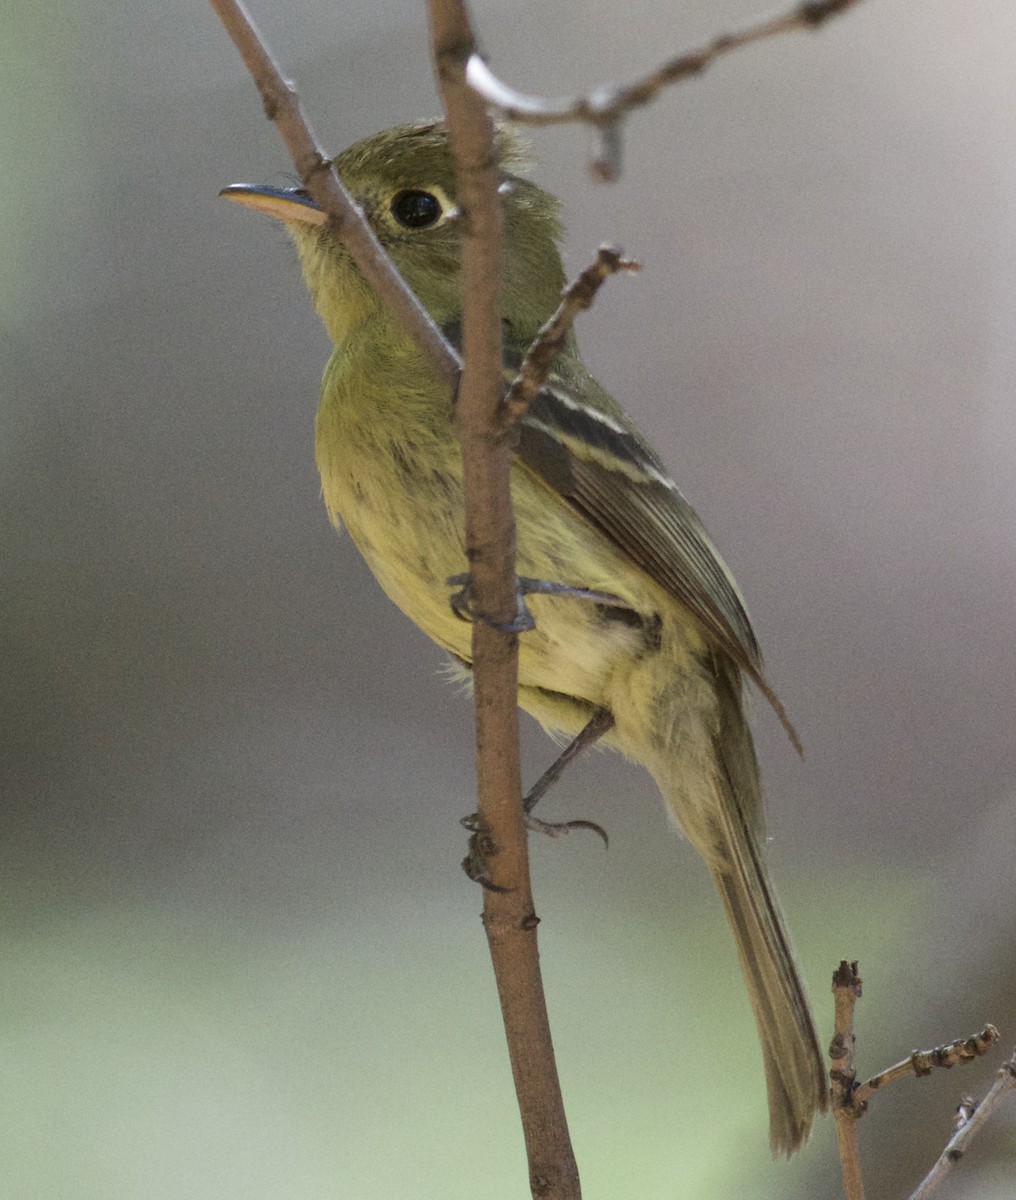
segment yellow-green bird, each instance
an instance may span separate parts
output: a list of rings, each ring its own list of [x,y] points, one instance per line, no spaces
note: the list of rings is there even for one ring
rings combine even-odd
[[[528,598],[536,628],[521,635],[519,704],[551,731],[576,735],[596,717],[613,719],[603,741],[650,770],[671,812],[713,875],[734,936],[760,1035],[766,1074],[773,1153],[790,1153],[806,1139],[814,1114],[826,1106],[825,1074],[810,1011],[763,857],[763,804],[755,752],[742,705],[742,676],[747,673],[771,700],[757,642],[739,590],[696,515],[681,496],[658,457],[612,397],[591,377],[570,340],[522,424],[511,486],[517,517],[519,575],[616,597],[612,604],[551,593]],[[387,595],[428,635],[465,665],[470,661],[470,629],[451,607],[448,579],[465,571],[462,471],[449,393],[364,279],[305,191],[234,184],[224,195],[283,220],[296,246],[307,285],[335,348],[325,371],[316,425],[316,455],[327,510],[336,526],[344,525]],[[406,281],[450,339],[458,336],[462,306],[455,173],[445,126],[436,122],[393,128],[354,145],[336,159],[337,171]],[[514,135],[498,131],[505,241],[503,301],[506,359],[516,364],[558,303],[565,280],[557,243],[561,233],[558,200],[517,173],[524,157]]]

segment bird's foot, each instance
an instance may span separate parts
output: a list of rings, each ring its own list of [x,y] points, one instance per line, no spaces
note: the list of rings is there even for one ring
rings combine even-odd
[[[453,612],[461,620],[471,622],[478,620],[501,632],[517,634],[527,632],[535,628],[535,622],[524,601],[525,592],[521,585],[521,580],[517,580],[516,593],[516,613],[514,618],[507,622],[496,621],[474,611],[471,576],[467,573],[451,576],[446,581],[447,585],[458,589],[449,596],[449,602]]]
[[[489,834],[478,813],[473,813],[461,819],[461,823],[470,833],[467,855],[461,865],[470,879],[493,891],[503,891],[507,890],[492,883],[489,867],[489,861],[494,851],[494,846]],[[600,825],[590,820],[576,819],[559,822],[544,821],[531,815],[528,796],[523,805],[523,820],[527,831],[541,833],[552,838],[558,838],[575,831],[584,830],[596,833],[603,841],[605,848],[609,846],[608,834]]]
[[[461,865],[468,878],[488,891],[504,893],[510,890],[494,883],[491,876],[489,862],[495,851],[494,842],[477,812],[461,819],[461,823],[471,834],[468,844],[467,854]]]
[[[467,573],[448,577],[447,585],[458,589],[450,597],[450,604],[455,615],[466,622],[480,619],[492,627],[506,633],[522,633],[535,629],[535,622],[523,599],[529,595],[549,595],[584,600],[612,607],[627,607],[627,603],[612,594],[534,578],[518,576],[516,580],[516,615],[510,622],[496,622],[473,611],[471,576]]]

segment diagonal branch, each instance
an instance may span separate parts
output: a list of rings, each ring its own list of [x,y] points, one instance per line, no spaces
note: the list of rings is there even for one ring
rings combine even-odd
[[[830,18],[851,8],[858,0],[803,0],[788,12],[760,20],[731,33],[717,36],[704,46],[676,56],[633,83],[617,85],[602,85],[582,96],[553,98],[527,94],[513,88],[495,76],[479,53],[472,51],[465,66],[467,83],[505,118],[524,124],[545,125],[574,122],[589,124],[599,131],[601,139],[599,153],[592,165],[594,176],[607,181],[617,178],[620,167],[620,123],[629,112],[650,103],[665,88],[700,74],[718,58],[749,45],[797,30],[814,29]]]
[[[1001,1104],[1016,1087],[1016,1053],[998,1069],[995,1083],[983,1099],[973,1107],[965,1102],[961,1107],[956,1130],[932,1168],[912,1194],[909,1200],[925,1200],[964,1155],[974,1137],[979,1133]]]
[[[454,391],[461,371],[461,361],[411,290],[406,285],[341,182],[330,159],[324,153],[302,111],[295,85],[286,79],[241,0],[209,0],[240,53],[262,97],[265,113],[278,127],[303,185],[328,216],[333,230],[341,240],[364,275],[427,358],[438,378]]]

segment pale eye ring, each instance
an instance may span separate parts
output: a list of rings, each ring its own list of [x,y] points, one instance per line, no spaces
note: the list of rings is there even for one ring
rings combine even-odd
[[[420,189],[405,189],[395,194],[390,203],[390,211],[397,222],[404,227],[410,229],[424,229],[432,227],[439,223],[445,214],[445,210],[440,198],[431,191]]]

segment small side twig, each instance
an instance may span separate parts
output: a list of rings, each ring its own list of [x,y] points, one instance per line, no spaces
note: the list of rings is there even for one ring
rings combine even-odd
[[[915,1050],[911,1055],[876,1075],[856,1088],[853,1094],[854,1105],[865,1107],[875,1092],[898,1080],[912,1076],[919,1077],[929,1075],[936,1068],[949,1069],[956,1065],[966,1063],[985,1054],[1000,1038],[999,1030],[989,1023],[978,1033],[926,1051]]]
[[[424,353],[438,378],[454,391],[461,371],[461,360],[399,274],[338,177],[331,159],[324,153],[304,115],[295,86],[284,75],[241,0],[209,0],[237,48],[260,93],[266,115],[277,125],[303,185],[330,219],[332,229],[391,312]]]
[[[832,981],[835,1012],[835,1032],[829,1051],[833,1066],[830,1072],[832,1107],[835,1120],[846,1200],[864,1200],[857,1136],[857,1123],[867,1110],[870,1100],[876,1093],[897,1080],[928,1075],[937,1068],[949,1068],[969,1062],[981,1056],[999,1040],[998,1030],[988,1023],[979,1033],[924,1051],[919,1050],[861,1084],[857,1084],[854,1060],[855,1036],[853,1030],[854,1008],[863,991],[856,962],[841,961]],[[967,1145],[1007,1091],[1016,1086],[1016,1058],[1016,1054],[999,1070],[999,1079],[980,1106],[967,1102],[961,1106],[957,1130],[937,1163],[910,1200],[923,1200],[964,1151]],[[990,1099],[990,1109],[984,1116],[979,1115]]]
[[[853,1103],[856,1080],[854,1057],[855,1036],[853,1030],[854,1008],[862,993],[862,981],[855,962],[842,961],[832,978],[835,1017],[834,1036],[828,1052],[833,1063],[830,1073],[832,1109],[835,1121],[846,1200],[864,1200],[857,1133],[857,1121],[864,1110]]]
[[[603,85],[582,96],[555,98],[532,95],[514,89],[496,77],[478,53],[471,54],[466,63],[466,81],[507,119],[522,123],[541,125],[575,122],[591,125],[601,134],[599,152],[592,165],[593,174],[603,180],[614,180],[620,172],[620,123],[628,113],[651,102],[664,88],[701,73],[718,58],[740,48],[796,30],[814,29],[830,18],[851,8],[858,0],[803,0],[789,11],[755,22],[731,33],[717,36],[704,46],[678,55],[635,82],[625,85]]]
[[[983,1128],[1009,1093],[1016,1089],[1016,1053],[998,1068],[996,1080],[984,1099],[975,1104],[965,1099],[958,1111],[957,1127],[935,1164],[911,1195],[910,1200],[925,1200],[942,1181],[966,1152],[972,1140]]]
[[[600,287],[609,276],[619,272],[636,272],[642,268],[638,262],[624,258],[620,249],[604,245],[598,248],[596,260],[579,275],[562,293],[562,300],[556,311],[541,328],[526,354],[515,378],[506,394],[503,406],[503,416],[506,427],[516,424],[525,414],[546,378],[570,331],[578,313],[590,308]]]

